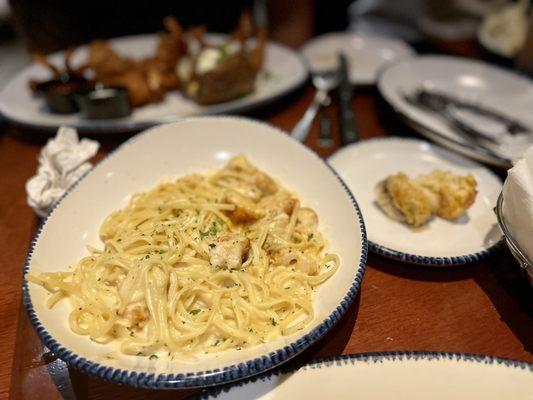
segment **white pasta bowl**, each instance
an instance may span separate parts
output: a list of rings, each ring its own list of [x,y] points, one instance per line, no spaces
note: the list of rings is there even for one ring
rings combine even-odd
[[[209,386],[241,379],[275,367],[300,353],[317,341],[340,319],[358,293],[363,276],[367,252],[367,243],[363,219],[353,195],[333,170],[314,153],[279,130],[268,125],[241,118],[207,117],[184,120],[150,129],[134,137],[97,165],[61,199],[39,229],[29,251],[25,266],[25,275],[61,271],[87,254],[86,245],[100,247],[99,227],[108,214],[126,205],[132,194],[150,189],[165,179],[223,166],[230,157],[242,153],[261,169],[279,179],[284,186],[298,195],[303,203],[317,211],[321,231],[325,233],[331,245],[329,250],[339,255],[341,264],[337,272],[316,291],[313,303],[316,317],[303,331],[254,347],[200,356],[194,362],[121,355],[111,358],[105,357],[114,349],[112,344],[100,344],[72,332],[68,326],[69,302],[63,299],[50,310],[45,305],[48,294],[43,288],[23,279],[23,299],[31,321],[44,344],[65,362],[83,371],[114,382],[149,388],[172,388]]]

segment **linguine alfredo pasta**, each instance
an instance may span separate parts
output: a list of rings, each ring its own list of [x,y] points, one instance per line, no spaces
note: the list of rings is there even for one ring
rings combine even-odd
[[[314,317],[312,304],[314,288],[332,276],[339,267],[338,255],[324,253],[328,243],[318,229],[318,218],[313,209],[302,207],[298,199],[242,156],[236,156],[223,168],[210,174],[191,174],[172,182],[161,184],[151,191],[134,195],[126,207],[109,215],[101,227],[100,233],[104,244],[103,250],[89,248],[90,254],[71,267],[69,271],[28,276],[29,281],[45,287],[51,294],[46,305],[51,307],[66,297],[72,306],[68,322],[72,331],[100,343],[117,343],[121,352],[126,354],[153,357],[162,353],[182,357],[248,347],[267,342],[303,329]]]

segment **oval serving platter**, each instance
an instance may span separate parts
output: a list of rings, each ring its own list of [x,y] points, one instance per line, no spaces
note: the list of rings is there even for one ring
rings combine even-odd
[[[153,187],[166,178],[182,176],[186,173],[220,167],[233,155],[243,153],[261,169],[275,177],[317,211],[321,228],[331,242],[331,250],[341,257],[341,268],[316,291],[314,302],[315,317],[309,325],[298,333],[242,351],[227,351],[216,356],[202,355],[192,362],[121,355],[111,359],[106,356],[114,347],[95,343],[70,331],[67,321],[70,306],[68,301],[61,301],[51,310],[44,305],[47,295],[44,288],[23,280],[23,299],[32,323],[44,344],[64,361],[83,371],[113,382],[148,388],[202,387],[234,381],[268,370],[299,354],[323,336],[341,317],[358,293],[364,272],[367,250],[365,227],[359,208],[351,193],[335,172],[314,153],[279,130],[268,125],[240,118],[207,117],[190,119],[153,128],[134,137],[97,165],[62,198],[44,221],[33,242],[26,261],[24,274],[65,270],[71,264],[87,254],[86,245],[100,246],[98,231],[100,224],[109,213],[124,206],[132,194]],[[333,201],[337,207],[329,207]]]
[[[29,79],[44,80],[49,78],[49,72],[43,67],[34,63],[21,70],[0,93],[0,112],[7,119],[21,125],[43,130],[52,130],[64,125],[75,127],[80,131],[103,134],[107,134],[144,129],[158,124],[171,122],[187,116],[241,112],[260,107],[272,102],[289,93],[303,84],[307,78],[308,73],[302,57],[295,51],[281,44],[269,40],[265,55],[265,64],[257,79],[255,92],[234,100],[208,106],[201,106],[176,91],[168,92],[163,101],[135,108],[130,116],[122,118],[96,120],[83,118],[78,114],[53,114],[46,109],[43,102],[33,95],[28,85]],[[108,42],[120,54],[137,59],[153,55],[157,44],[158,36],[154,34],[147,34],[112,39]],[[72,65],[81,65],[87,57],[87,46],[80,46],[73,55]],[[64,61],[64,52],[59,52],[50,56],[50,60],[58,66]],[[208,40],[215,42],[225,37],[224,35],[208,34]]]

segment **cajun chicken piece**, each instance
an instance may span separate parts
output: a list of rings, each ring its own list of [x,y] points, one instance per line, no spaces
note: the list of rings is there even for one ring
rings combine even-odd
[[[250,243],[249,239],[243,236],[227,234],[220,237],[214,243],[210,243],[210,248],[209,252],[210,260],[210,264],[213,266],[231,269],[239,269],[242,265],[243,259],[250,248]]]
[[[232,222],[238,224],[246,223],[254,221],[264,216],[264,211],[259,208],[252,200],[233,190],[228,190],[224,196],[222,202],[235,205],[235,209],[232,211],[226,211],[226,213]]]
[[[316,213],[312,209],[308,208],[300,208],[298,211],[296,224],[300,226],[303,230],[310,231],[315,230],[318,226],[318,217]]]
[[[250,194],[249,197],[256,201],[265,196],[275,193],[278,189],[277,183],[267,174],[259,170],[243,155],[238,155],[231,159],[226,166],[227,170],[237,173],[241,176],[242,181],[239,185],[247,187]],[[242,190],[236,189],[240,192]]]
[[[284,248],[274,255],[274,261],[276,265],[283,265],[287,267],[294,267],[295,269],[308,275],[316,275],[318,268],[318,264],[311,258],[300,252],[290,249]]]
[[[136,302],[128,305],[125,309],[122,316],[131,322],[132,326],[142,328],[149,318],[146,306],[141,302]]]

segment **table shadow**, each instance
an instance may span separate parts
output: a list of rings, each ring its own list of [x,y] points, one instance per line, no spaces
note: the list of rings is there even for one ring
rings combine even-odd
[[[487,295],[497,311],[501,319],[511,330],[516,337],[523,345],[525,350],[533,355],[533,288],[529,283],[522,270],[518,265],[508,250],[502,246],[491,257],[490,263],[483,261],[461,266],[428,267],[403,263],[370,253],[368,264],[383,272],[409,280],[436,282],[451,282],[469,279],[473,279]]]
[[[499,314],[502,320],[513,332],[523,345],[525,350],[533,355],[533,286],[529,283],[526,272],[521,269],[507,248],[503,247],[498,253],[494,255],[493,261],[482,265],[482,272],[475,271],[474,279],[489,297]]]

